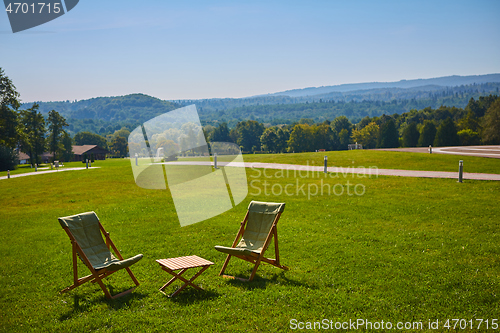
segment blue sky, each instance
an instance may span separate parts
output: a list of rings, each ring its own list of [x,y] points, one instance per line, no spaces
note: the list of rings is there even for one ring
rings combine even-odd
[[[0,66],[13,81],[24,102],[85,99],[95,97],[143,93],[163,99],[185,99],[243,97],[305,87],[379,81],[393,81],[454,75],[472,75],[500,73],[500,0],[462,1],[289,1],[175,1],[81,0],[74,9],[53,21],[13,35],[6,12],[0,14]]]

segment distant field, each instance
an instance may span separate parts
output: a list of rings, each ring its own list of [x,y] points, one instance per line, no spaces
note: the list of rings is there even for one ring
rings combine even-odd
[[[268,172],[269,179],[248,168],[249,193],[246,199],[234,208],[214,218],[181,228],[168,190],[146,190],[135,185],[129,161],[125,158],[97,162],[99,169],[57,173],[0,181],[0,284],[0,332],[87,332],[91,331],[124,332],[251,332],[290,331],[291,319],[300,322],[328,320],[342,322],[359,319],[373,321],[422,323],[423,331],[428,331],[428,321],[439,320],[442,326],[447,318],[461,318],[473,321],[473,331],[477,331],[478,319],[500,319],[500,208],[499,204],[500,181],[469,181],[459,184],[456,180],[390,177],[330,179],[316,173],[299,179]],[[128,257],[142,252],[145,258],[131,268],[142,284],[131,294],[115,301],[107,301],[98,286],[88,284],[61,295],[57,293],[72,282],[70,241],[58,223],[57,217],[94,210],[122,253]],[[250,200],[286,202],[286,208],[278,227],[281,261],[292,269],[286,272],[265,264],[260,267],[254,282],[246,283],[217,277],[225,256],[213,249],[214,245],[231,245]],[[332,165],[376,165],[380,168],[394,168],[422,170],[456,170],[459,157],[453,156],[360,151],[356,152],[327,152]],[[172,300],[157,291],[170,277],[158,267],[155,259],[196,254],[216,263],[197,279],[206,290],[201,292],[189,288]],[[276,155],[245,155],[245,161],[304,164],[309,160],[321,166],[324,153]],[[499,172],[493,160],[464,157],[467,172]],[[228,275],[249,276],[251,265],[233,258],[227,269]],[[117,292],[132,286],[125,274],[117,273],[105,282]],[[282,191],[288,184],[289,188],[288,195]],[[80,274],[87,273],[81,265]]]
[[[350,151],[338,151],[284,154],[248,154],[244,155],[244,162],[281,163],[322,166],[324,162],[324,156],[328,156],[328,166],[356,167],[361,166],[367,167],[372,166],[376,166],[380,169],[395,169],[412,170],[435,171],[458,171],[459,160],[464,160],[464,172],[500,174],[500,159],[452,155],[415,153],[390,151],[358,150],[352,150]]]

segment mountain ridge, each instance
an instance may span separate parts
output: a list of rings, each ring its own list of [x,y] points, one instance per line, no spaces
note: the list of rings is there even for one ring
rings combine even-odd
[[[310,87],[294,89],[273,93],[253,96],[251,97],[270,96],[285,96],[294,97],[311,96],[335,92],[347,92],[359,90],[364,90],[380,88],[413,88],[430,85],[435,85],[443,87],[448,86],[453,87],[455,86],[486,83],[491,82],[500,82],[500,73],[494,73],[490,74],[461,76],[455,75],[424,79],[413,79],[409,80],[403,79],[399,81],[387,82],[372,82],[352,83],[328,86],[314,87]],[[308,93],[310,92],[315,92],[312,94]]]

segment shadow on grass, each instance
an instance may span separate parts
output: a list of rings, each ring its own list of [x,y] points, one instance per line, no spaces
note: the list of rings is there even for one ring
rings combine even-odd
[[[263,278],[257,274],[252,281],[243,281],[238,278],[247,279],[251,275],[251,271],[247,276],[243,276],[240,274],[235,275],[236,279],[227,279],[227,283],[233,286],[240,287],[248,290],[261,289],[266,289],[268,285],[278,285],[298,287],[305,287],[311,289],[318,289],[318,286],[309,284],[299,281],[287,278],[285,275],[286,271],[281,271],[277,273],[272,274],[269,278]]]
[[[180,305],[190,305],[194,303],[206,301],[218,298],[221,295],[217,292],[212,290],[199,290],[192,288],[187,287],[187,288],[181,291],[177,296],[171,297],[165,296],[166,299],[170,299],[171,301],[176,303]]]
[[[72,318],[76,315],[80,314],[84,312],[92,311],[95,305],[100,304],[106,303],[109,308],[116,310],[129,307],[131,302],[134,300],[140,300],[148,296],[148,295],[134,291],[134,292],[125,295],[116,299],[107,299],[103,293],[99,297],[91,298],[93,295],[86,296],[78,295],[73,295],[73,308],[69,311],[59,317],[59,321],[64,321]],[[112,295],[116,294],[109,285],[108,288]]]

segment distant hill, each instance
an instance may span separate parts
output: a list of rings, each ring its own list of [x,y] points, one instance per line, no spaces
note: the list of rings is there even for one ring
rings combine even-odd
[[[434,78],[426,79],[402,80],[395,82],[378,82],[364,83],[346,84],[330,86],[312,87],[300,89],[295,89],[260,96],[286,96],[293,97],[312,96],[322,94],[327,94],[335,92],[347,92],[359,90],[386,88],[411,88],[434,85],[443,87],[447,86],[451,87],[456,86],[478,84],[493,82],[500,82],[500,74],[488,74],[484,75],[458,76],[458,75]]]
[[[462,108],[466,106],[471,97],[476,99],[480,96],[492,94],[499,95],[500,83],[500,74],[491,74],[478,76],[453,76],[433,79],[400,81],[391,83],[362,83],[327,87],[299,89],[290,91],[291,96],[273,94],[235,99],[231,98],[219,99],[187,100],[166,101],[143,94],[136,94],[112,97],[100,97],[77,101],[39,102],[41,112],[46,116],[50,110],[56,110],[68,120],[69,126],[68,130],[72,136],[81,131],[89,131],[103,135],[109,134],[123,127],[131,130],[140,124],[163,113],[188,105],[195,104],[202,123],[215,125],[221,122],[227,122],[231,128],[240,120],[252,119],[271,124],[291,123],[307,117],[317,121],[331,120],[343,114],[355,123],[365,116],[375,117],[384,114],[404,113],[412,109],[420,110],[426,107],[437,108],[442,105]],[[34,103],[23,103],[22,108],[29,108]],[[492,80],[495,82],[477,83],[485,80]],[[443,86],[443,84],[458,84],[453,86]],[[304,95],[308,93],[316,93],[313,95]]]

